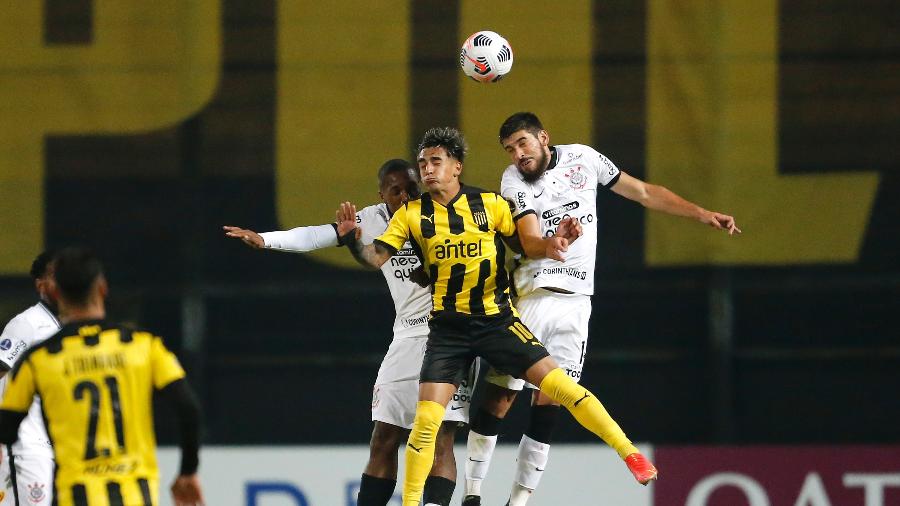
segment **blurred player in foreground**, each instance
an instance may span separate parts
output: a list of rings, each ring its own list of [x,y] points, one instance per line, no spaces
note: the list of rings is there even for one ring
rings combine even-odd
[[[415,420],[406,449],[406,472],[403,491],[403,506],[417,506],[433,459],[435,437],[446,407],[472,360],[477,356],[483,357],[500,370],[517,377],[523,377],[569,409],[581,424],[599,436],[627,461],[642,460],[646,462],[594,395],[568,377],[519,318],[509,299],[509,280],[504,265],[503,237],[513,240],[516,232],[509,205],[500,195],[464,185],[459,180],[467,147],[462,135],[453,128],[435,128],[426,132],[418,148],[417,163],[428,193],[396,210],[386,232],[368,246],[356,239],[355,207],[347,201],[341,206],[338,230],[343,240],[359,263],[379,268],[408,241],[421,257],[432,284],[433,306],[428,344],[422,368],[418,403]],[[547,257],[562,260],[570,242],[578,237],[580,229],[576,220],[563,219],[553,237],[518,235],[521,248],[528,257]]]
[[[51,505],[53,497],[53,448],[47,435],[42,415],[39,397],[35,396],[34,401],[19,429],[18,439],[13,445],[0,449],[0,506],[23,505],[26,498],[33,505]],[[40,300],[15,317],[6,325],[0,338],[0,392],[5,392],[7,382],[6,375],[29,349],[55,334],[60,328],[51,292],[53,281],[53,252],[42,252],[33,262],[30,273]]]
[[[197,476],[199,441],[199,407],[185,379],[185,373],[175,357],[156,335],[105,321],[105,300],[108,290],[100,261],[85,249],[68,248],[60,251],[55,262],[55,289],[63,328],[55,335],[27,351],[10,373],[10,382],[0,409],[0,443],[11,444],[16,440],[19,426],[27,414],[36,394],[40,397],[49,436],[53,444],[56,462],[54,503],[61,506],[114,505],[158,505],[158,473],[153,422],[152,393],[157,389],[174,403],[181,423],[181,470],[171,489],[177,506],[203,505],[201,488]]]
[[[523,322],[533,330],[552,356],[575,382],[580,381],[586,351],[596,257],[598,214],[596,204],[598,187],[608,189],[648,208],[693,219],[731,234],[740,232],[731,216],[709,211],[687,201],[663,187],[646,183],[623,172],[609,159],[588,146],[578,144],[550,146],[548,134],[535,114],[525,112],[512,115],[500,127],[499,140],[513,163],[502,173],[501,194],[514,204],[513,218],[519,231],[546,236],[553,234],[559,217],[568,216],[579,219],[585,235],[570,248],[563,265],[543,259],[524,257],[514,272],[514,287],[518,298],[515,303]],[[475,410],[468,440],[468,458],[466,462],[466,497],[462,506],[479,506],[481,484],[486,475],[496,443],[500,420],[505,417],[518,391],[523,389],[524,381],[491,370],[486,377],[487,384],[481,406]],[[550,445],[559,414],[559,403],[535,388],[529,425],[520,442],[516,472],[508,506],[525,506],[547,466]],[[645,472],[655,474],[655,469],[646,468]]]
[[[428,334],[428,315],[432,308],[429,290],[420,286],[410,279],[421,265],[414,251],[407,244],[381,267],[395,306],[394,335],[378,373],[373,390],[372,417],[374,424],[370,445],[370,456],[361,479],[357,505],[362,506],[385,506],[391,498],[396,487],[399,447],[405,440],[413,422],[418,394],[418,380]],[[420,193],[417,171],[407,160],[393,159],[384,163],[378,171],[379,193],[382,203],[366,207],[357,213],[355,220],[361,231],[361,240],[367,244],[384,232],[392,215],[411,198],[417,198]],[[425,484],[425,504],[449,505],[456,482],[456,465],[453,449],[455,431],[458,423],[467,423],[473,378],[465,378],[455,394],[453,406],[446,413],[438,437],[435,464]],[[226,236],[238,238],[253,248],[293,252],[309,251],[339,245],[335,224],[294,228],[290,230],[258,234],[251,230],[225,226]]]

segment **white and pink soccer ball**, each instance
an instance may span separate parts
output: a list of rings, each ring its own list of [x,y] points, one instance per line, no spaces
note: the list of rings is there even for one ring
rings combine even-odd
[[[460,64],[464,73],[475,81],[482,82],[496,82],[507,74],[511,69],[513,62],[513,51],[507,40],[495,32],[491,31],[479,31],[467,38],[460,51]]]

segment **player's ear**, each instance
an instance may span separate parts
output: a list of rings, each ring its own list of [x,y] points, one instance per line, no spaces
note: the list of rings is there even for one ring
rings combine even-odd
[[[549,133],[545,130],[541,130],[538,135],[538,140],[540,141],[541,145],[545,147],[549,145],[549,142],[550,138]]]
[[[108,292],[108,284],[105,276],[101,275],[97,280],[96,285],[98,294],[102,297],[100,298],[106,299]]]

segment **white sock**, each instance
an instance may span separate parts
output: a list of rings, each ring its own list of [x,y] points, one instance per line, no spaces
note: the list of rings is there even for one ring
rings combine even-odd
[[[507,506],[525,506],[534,491],[521,486],[517,483],[514,483],[513,488],[511,492],[509,501]]]
[[[518,486],[528,490],[529,494],[536,489],[539,483],[549,459],[549,455],[550,445],[535,440],[526,435],[523,435],[518,450],[517,467],[513,489],[514,493]],[[527,500],[527,496],[521,503],[510,502],[510,506],[520,505],[524,505]]]
[[[468,435],[467,446],[467,459],[465,463],[466,495],[481,495],[480,489],[482,482],[486,476],[497,441],[497,435],[489,436],[485,436],[470,430]]]

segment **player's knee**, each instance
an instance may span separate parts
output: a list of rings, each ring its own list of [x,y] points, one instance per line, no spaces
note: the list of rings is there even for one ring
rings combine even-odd
[[[528,428],[526,432],[527,436],[536,441],[546,444],[551,444],[553,435],[558,423],[560,410],[560,406],[556,405],[534,405],[531,409],[531,414]]]
[[[417,408],[413,428],[410,436],[409,441],[417,446],[424,444],[430,446],[434,444],[439,429],[445,412],[444,406],[438,403],[431,401],[418,401]]]
[[[498,434],[500,425],[502,419],[489,412],[482,408],[478,408],[471,418],[471,430],[479,434],[486,436],[494,436]]]
[[[395,453],[404,439],[407,431],[401,427],[381,422],[376,422],[372,434],[370,445],[370,450],[372,454]]]
[[[504,418],[510,408],[518,393],[518,391],[508,389],[487,383],[485,390],[485,395],[481,403],[481,409],[500,419]]]

